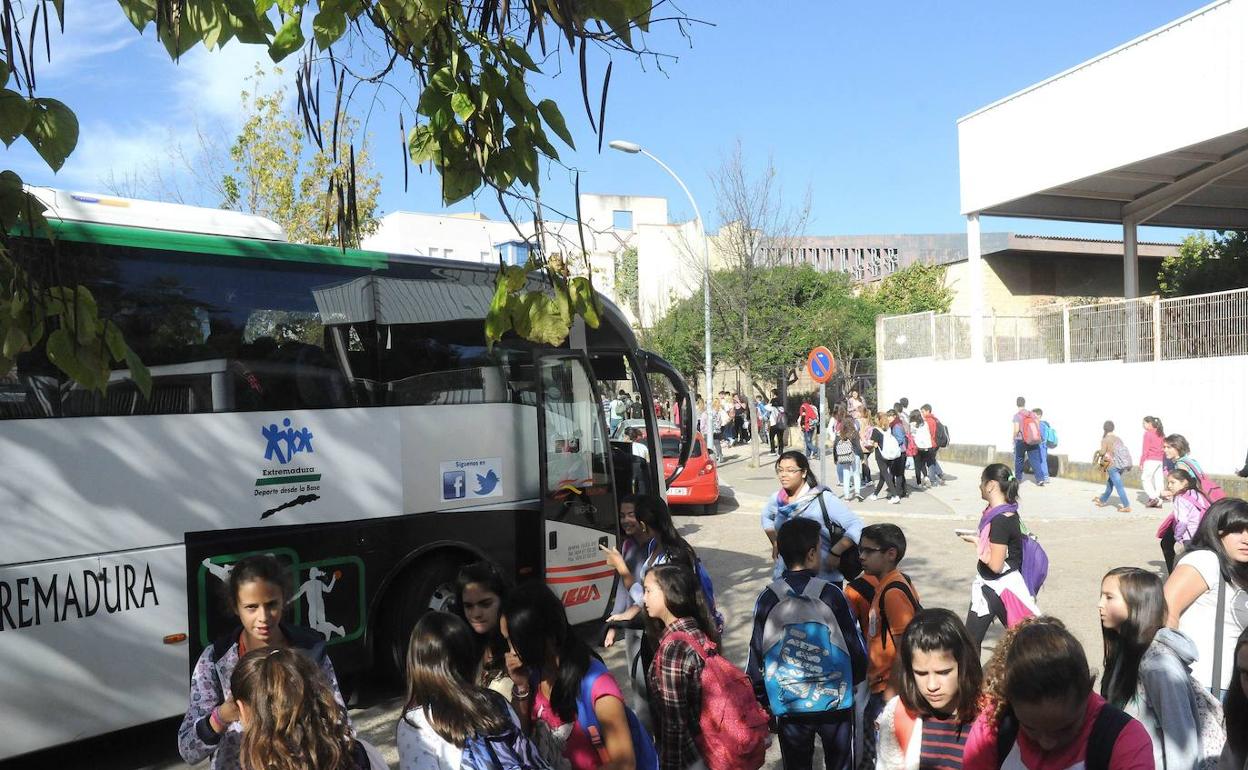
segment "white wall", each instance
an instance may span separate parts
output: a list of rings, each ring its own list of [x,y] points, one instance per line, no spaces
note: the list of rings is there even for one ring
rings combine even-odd
[[[879,403],[890,405],[905,395],[913,408],[931,402],[935,414],[948,425],[952,443],[996,445],[999,451],[1012,451],[1010,423],[1017,395],[1026,397],[1028,407],[1041,407],[1059,435],[1059,447],[1052,452],[1088,463],[1100,443],[1102,422],[1112,419],[1138,465],[1144,415],[1160,417],[1168,433],[1180,433],[1190,441],[1193,455],[1209,473],[1231,474],[1242,466],[1248,440],[1248,356],[1125,364],[1120,362],[1050,364],[1042,360],[977,364],[969,360],[943,361],[921,358],[879,362]]]

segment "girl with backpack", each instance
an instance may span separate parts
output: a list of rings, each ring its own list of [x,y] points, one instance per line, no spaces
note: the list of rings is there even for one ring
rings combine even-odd
[[[339,700],[337,691],[317,665],[305,655],[289,648],[270,647],[252,650],[240,659],[230,678],[230,689],[239,712],[242,728],[239,758],[241,767],[271,770],[380,770],[388,766],[373,747],[353,738],[345,708]]]
[[[909,418],[911,426],[910,434],[913,438],[917,453],[914,460],[914,464],[916,479],[916,488],[922,489],[924,482],[924,477],[929,474],[927,470],[934,458],[934,445],[931,432],[921,412],[917,409],[911,411]],[[929,475],[928,480],[929,486],[933,485]]]
[[[987,668],[1000,676],[990,678],[983,709],[976,719],[965,746],[963,770],[996,770],[1000,768],[1027,768],[1031,770],[1066,770],[1073,767],[1089,770],[1153,770],[1153,748],[1145,727],[1093,691],[1093,678],[1082,646],[1058,619],[1044,616],[1020,626],[1008,641],[1003,639]]]
[[[1165,627],[1165,601],[1162,578],[1150,571],[1131,567],[1111,569],[1103,578],[1098,606],[1104,646],[1104,665],[1100,691],[1106,701],[1123,710],[1142,723],[1152,739],[1154,762],[1159,770],[1205,767],[1212,769],[1222,748],[1224,736],[1202,735],[1200,714],[1219,732],[1221,728],[1221,710],[1216,701],[1192,681],[1189,668],[1198,655],[1194,642],[1179,631]]]
[[[1248,770],[1248,628],[1240,634],[1235,647],[1234,658],[1234,672],[1224,705],[1224,713],[1227,739],[1216,770]]]
[[[1210,506],[1191,544],[1193,548],[1179,560],[1165,585],[1165,597],[1168,610],[1167,625],[1181,631],[1196,643],[1199,653],[1192,675],[1219,700],[1231,683],[1233,664],[1232,647],[1247,624],[1248,616],[1244,609],[1248,604],[1248,502],[1234,498],[1222,498]]]
[[[799,517],[812,519],[821,525],[820,566],[817,576],[840,587],[847,577],[852,579],[862,571],[858,557],[857,545],[863,526],[862,520],[853,512],[830,490],[820,485],[810,465],[809,459],[800,451],[788,450],[776,460],[775,468],[780,488],[765,504],[761,517],[761,526],[769,541],[774,562],[773,579],[779,579],[785,567],[778,549],[777,532],[787,520]]]
[[[965,624],[973,641],[979,647],[994,619],[1009,628],[1028,616],[1041,614],[1036,600],[1022,573],[1025,536],[1018,513],[1019,483],[1008,467],[995,462],[984,469],[980,482],[981,497],[986,503],[976,535],[962,535],[963,539],[977,546],[976,576],[971,586],[971,603]]]
[[[1167,489],[1174,504],[1172,529],[1174,545],[1170,560],[1167,564],[1167,569],[1173,571],[1173,561],[1175,556],[1181,556],[1191,549],[1191,543],[1207,510],[1211,504],[1201,487],[1199,482],[1187,469],[1180,467],[1171,471],[1167,477]]]
[[[325,640],[318,632],[284,623],[283,613],[292,591],[288,570],[274,557],[266,554],[247,557],[232,565],[223,587],[223,603],[237,615],[239,624],[204,650],[197,662],[192,675],[189,707],[178,731],[178,751],[188,764],[196,764],[211,757],[213,770],[235,770],[239,769],[240,713],[231,688],[232,675],[241,658],[249,651],[274,648],[292,648],[304,654],[318,666],[331,686],[339,704],[343,704],[332,664],[325,651]]]
[[[859,433],[852,420],[844,419],[840,424],[833,444],[833,454],[842,488],[842,499],[847,501],[853,499],[861,502],[863,498],[861,491],[861,478],[862,448],[859,438]]]
[[[492,768],[500,765],[491,761],[491,755],[522,758],[525,767],[546,768],[536,748],[523,733],[519,719],[502,694],[479,685],[479,663],[473,631],[460,617],[444,612],[431,611],[422,616],[413,630],[407,654],[407,700],[397,727],[397,743],[400,770],[457,770],[462,767]]]
[[[901,495],[898,478],[894,475],[893,464],[896,460],[901,459],[903,471],[902,480],[904,482],[904,453],[889,427],[892,420],[888,413],[880,413],[870,435],[870,443],[874,448],[874,455],[878,475],[878,479],[874,492],[869,499],[874,500],[880,499],[883,488],[887,485],[889,502],[896,504],[900,503]]]
[[[1140,456],[1141,470],[1141,481],[1148,500],[1145,507],[1161,508],[1165,479],[1163,464],[1165,458],[1164,451],[1164,428],[1159,418],[1147,415],[1143,420],[1143,442]]]
[[[1131,512],[1130,504],[1121,476],[1130,469],[1132,463],[1129,451],[1122,440],[1114,434],[1115,424],[1111,421],[1105,421],[1103,425],[1103,435],[1098,453],[1100,458],[1099,462],[1107,473],[1106,486],[1103,494],[1091,500],[1099,507],[1105,507],[1111,494],[1116,490],[1121,503],[1116,509],[1120,512]]]
[[[507,591],[506,584],[496,566],[486,560],[461,567],[457,577],[456,584],[459,609],[475,637],[475,645],[480,654],[479,669],[475,682],[510,699],[513,685],[505,664],[507,645],[500,631],[501,610]]]
[[[560,599],[543,583],[535,580],[513,589],[504,605],[502,632],[509,644],[508,669],[517,684],[511,701],[541,755],[551,766],[565,770],[654,770],[654,746],[625,703],[624,696],[615,678],[570,625]]]
[[[983,676],[978,650],[960,619],[948,609],[924,609],[915,615],[898,641],[898,664],[894,667],[892,687],[898,694],[887,703],[878,720],[878,742],[876,770],[917,770],[921,767],[957,770],[962,767],[963,748],[979,710],[978,706]]]
[[[657,651],[648,673],[660,770],[756,770],[763,765],[768,739],[767,716],[755,700],[752,686],[746,675],[717,653],[720,640],[695,574],[683,565],[671,564],[655,567],[645,578],[644,595],[648,632],[657,642]]]

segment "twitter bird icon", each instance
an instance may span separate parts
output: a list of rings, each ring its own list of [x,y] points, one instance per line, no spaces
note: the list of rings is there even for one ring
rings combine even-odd
[[[476,479],[479,487],[473,493],[478,496],[486,496],[491,494],[495,489],[500,481],[499,477],[493,469],[490,469],[486,475],[476,474]]]

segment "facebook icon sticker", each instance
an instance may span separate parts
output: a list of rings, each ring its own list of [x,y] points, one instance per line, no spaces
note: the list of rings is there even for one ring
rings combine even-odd
[[[465,472],[461,470],[454,471],[444,471],[442,475],[442,498],[446,500],[463,499],[466,494],[466,479]]]

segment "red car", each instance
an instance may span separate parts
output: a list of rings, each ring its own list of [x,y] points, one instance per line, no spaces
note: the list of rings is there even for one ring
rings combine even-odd
[[[678,477],[673,480],[667,491],[668,503],[673,506],[701,506],[701,513],[708,514],[716,513],[719,496],[719,489],[717,467],[713,459],[709,456],[701,433],[696,433],[687,463]],[[679,455],[681,434],[678,426],[668,421],[658,421],[658,427],[663,463],[663,473],[665,478],[674,473]],[[620,423],[613,435],[617,439],[623,437],[628,429],[638,429],[644,439],[646,434],[645,423],[641,420],[625,420]]]

